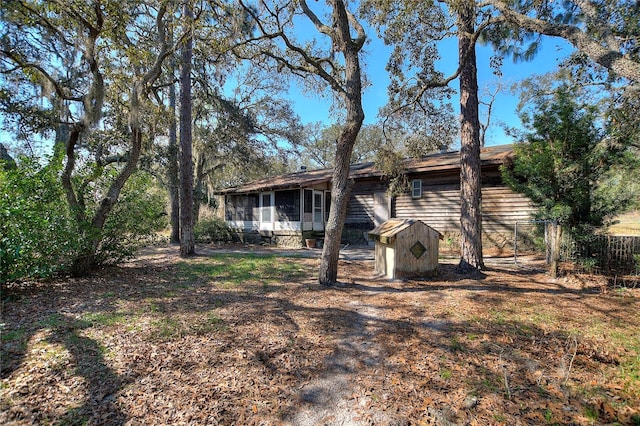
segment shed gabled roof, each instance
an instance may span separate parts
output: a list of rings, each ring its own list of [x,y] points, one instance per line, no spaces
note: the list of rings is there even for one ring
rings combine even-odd
[[[420,223],[437,234],[439,239],[443,238],[442,234],[420,220],[414,219],[390,219],[368,232],[369,238],[373,240],[388,243],[392,241],[396,236],[416,223]]]
[[[331,181],[333,169],[317,169],[319,170],[304,171],[256,180],[247,184],[222,190],[219,192],[225,194],[260,192],[281,189],[291,189],[309,187]],[[460,157],[458,151],[430,154],[417,159],[410,158],[403,161],[407,174],[455,169],[460,167]],[[501,145],[482,148],[480,153],[482,165],[503,164],[507,158],[512,155],[512,145]],[[382,176],[382,172],[376,168],[373,162],[353,164],[350,169],[350,178],[357,179]]]
[[[418,222],[418,220],[410,219],[391,219],[386,221],[380,225],[376,227],[368,233],[371,236],[378,236],[383,237],[390,238],[398,234],[411,226],[413,223]]]

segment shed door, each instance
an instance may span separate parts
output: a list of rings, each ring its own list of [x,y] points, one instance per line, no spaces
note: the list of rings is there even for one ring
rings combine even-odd
[[[378,226],[380,225],[390,218],[390,212],[388,198],[384,192],[377,192],[373,194],[374,200],[374,226]]]
[[[314,191],[313,196],[313,230],[324,230],[324,193],[321,191]]]

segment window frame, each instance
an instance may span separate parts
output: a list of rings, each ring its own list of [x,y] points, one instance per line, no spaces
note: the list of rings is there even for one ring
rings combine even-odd
[[[415,179],[411,181],[411,194],[412,198],[417,199],[422,197],[422,180],[420,179]],[[415,184],[417,183],[418,185]]]

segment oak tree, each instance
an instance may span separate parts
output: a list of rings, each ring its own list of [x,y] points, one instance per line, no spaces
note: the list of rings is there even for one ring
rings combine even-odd
[[[175,49],[166,39],[167,16],[172,13],[164,2],[149,2],[142,4],[126,1],[107,4],[95,0],[88,2],[11,1],[3,3],[2,16],[5,30],[1,45],[2,73],[12,77],[10,83],[26,88],[34,100],[39,97],[49,100],[45,108],[17,111],[18,121],[43,133],[55,132],[58,150],[64,153],[64,166],[61,173],[61,182],[81,240],[71,268],[75,275],[84,274],[95,265],[97,252],[102,241],[102,231],[125,185],[136,169],[145,144],[145,111],[152,101],[148,97],[163,71],[162,65]],[[90,190],[100,180],[107,183],[106,188],[91,194]],[[42,88],[38,94],[29,89],[30,85]],[[96,197],[95,203],[88,203],[88,196]],[[17,105],[9,100],[6,105]]]

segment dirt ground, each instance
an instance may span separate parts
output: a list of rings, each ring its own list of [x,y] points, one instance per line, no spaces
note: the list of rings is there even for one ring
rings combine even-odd
[[[391,281],[375,276],[373,261],[357,257],[341,259],[339,271],[340,286],[325,289],[316,283],[317,253],[306,251],[304,256],[288,257],[291,253],[271,252],[273,262],[289,271],[275,279],[246,279],[238,283],[229,272],[242,258],[216,247],[199,247],[200,256],[185,261],[177,257],[177,247],[150,248],[129,264],[104,270],[88,278],[24,284],[4,291],[2,298],[2,354],[0,424],[86,424],[133,425],[165,424],[310,425],[437,425],[640,424],[640,289],[609,288],[603,280],[581,275],[553,280],[537,267],[517,267],[509,258],[486,259],[488,270],[474,278],[455,275],[452,263],[441,263],[439,276],[423,280]],[[255,248],[242,248],[260,256],[269,253]]]

